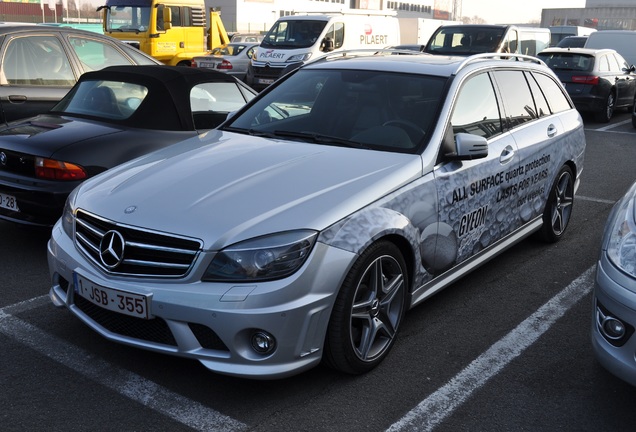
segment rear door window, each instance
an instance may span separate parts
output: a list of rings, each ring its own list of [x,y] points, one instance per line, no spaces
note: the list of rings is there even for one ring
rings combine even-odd
[[[508,125],[508,127],[513,128],[538,117],[537,109],[528,84],[522,71],[513,70],[507,71],[496,71],[494,74],[496,82],[503,100],[505,114]]]

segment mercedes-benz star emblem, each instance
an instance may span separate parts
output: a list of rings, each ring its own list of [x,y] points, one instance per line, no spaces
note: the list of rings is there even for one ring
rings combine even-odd
[[[117,231],[112,230],[105,233],[101,241],[99,247],[99,256],[104,266],[111,270],[117,267],[122,261],[124,256],[125,242],[123,236]]]
[[[7,156],[4,152],[0,152],[0,164],[4,166],[6,166],[7,162]]]

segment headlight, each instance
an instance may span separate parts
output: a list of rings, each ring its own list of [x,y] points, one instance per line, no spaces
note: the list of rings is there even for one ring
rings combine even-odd
[[[289,63],[298,62],[302,62],[307,61],[311,57],[312,53],[307,53],[303,54],[300,54],[294,55],[290,57],[285,61]]]
[[[635,183],[620,203],[614,215],[611,225],[607,250],[608,257],[618,268],[632,276],[636,277],[636,185]]]
[[[74,207],[74,203],[77,193],[77,187],[69,194],[66,201],[61,218],[62,227],[65,233],[72,239],[73,237]]]
[[[317,235],[316,231],[300,230],[274,234],[245,241],[228,247],[218,252],[204,274],[203,281],[210,281],[227,282],[231,281],[240,282],[250,282],[271,280],[284,278],[292,274],[300,268],[306,260],[315,242]]]

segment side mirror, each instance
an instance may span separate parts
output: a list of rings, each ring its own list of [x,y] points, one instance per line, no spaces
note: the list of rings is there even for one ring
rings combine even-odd
[[[465,133],[459,133],[455,135],[455,151],[445,155],[453,159],[468,160],[477,159],[487,157],[488,153],[488,147],[487,140],[484,138],[476,135]]]
[[[330,52],[334,50],[334,41],[329,37],[325,37],[322,42],[322,51],[325,52]]]
[[[164,7],[163,10],[163,30],[167,30],[171,29],[172,25],[171,23],[172,19],[172,16],[170,7]]]

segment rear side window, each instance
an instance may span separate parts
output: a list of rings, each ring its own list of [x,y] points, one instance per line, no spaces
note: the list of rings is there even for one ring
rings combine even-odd
[[[547,100],[533,76],[529,73],[526,73],[526,77],[530,87],[537,110],[537,114],[539,118],[550,115],[551,113]]]
[[[562,90],[561,86],[556,83],[553,79],[548,76],[541,73],[533,73],[532,75],[534,76],[548,102],[551,112],[556,113],[568,110],[572,108],[568,99]]]
[[[495,136],[502,133],[502,129],[499,109],[493,86],[489,77],[485,72],[469,79],[461,88],[458,95],[451,119],[454,134],[461,133],[468,133],[488,138]]]
[[[8,84],[13,85],[56,86],[71,86],[76,82],[67,56],[59,40],[54,36],[46,36],[29,36],[16,38],[9,41],[2,64],[3,72]]]
[[[538,117],[537,110],[529,87],[525,77],[522,71],[495,71],[494,75],[503,100],[504,108],[508,125],[511,128],[515,127]]]

